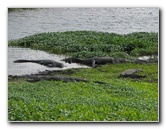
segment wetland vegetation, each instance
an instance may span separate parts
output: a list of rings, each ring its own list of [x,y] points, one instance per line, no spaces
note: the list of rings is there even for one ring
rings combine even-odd
[[[90,82],[71,82],[65,83],[61,81],[47,81],[43,80],[39,82],[33,83],[27,82],[23,79],[9,79],[8,86],[8,117],[9,121],[155,121],[159,121],[159,103],[158,99],[159,94],[158,77],[158,63],[146,64],[124,63],[122,64],[108,64],[95,68],[73,69],[65,70],[56,74],[65,76],[69,75],[73,77],[78,77],[90,80]],[[158,33],[137,32],[129,34],[122,35],[111,33],[87,31],[71,31],[69,32],[57,32],[43,33],[25,37],[17,40],[13,40],[9,41],[9,46],[15,46],[28,47],[34,49],[43,50],[51,53],[62,54],[72,57],[83,58],[89,58],[97,56],[109,56],[129,59],[147,55],[149,56],[158,54]],[[125,78],[118,78],[120,73],[128,69],[136,69],[140,67],[143,71],[140,75],[146,75],[146,77],[137,79]],[[105,84],[98,84],[93,82],[95,81],[99,81],[108,82]]]
[[[57,32],[43,33],[30,36],[9,42],[10,47],[11,46],[17,46],[28,47],[34,49],[43,50],[51,53],[60,54],[66,55],[79,58],[85,58],[99,56],[106,56],[119,57],[128,58],[132,56],[139,56],[150,55],[154,55],[158,54],[158,33],[137,32],[129,34],[122,35],[113,33],[100,32],[88,31],[69,31],[67,32]]]

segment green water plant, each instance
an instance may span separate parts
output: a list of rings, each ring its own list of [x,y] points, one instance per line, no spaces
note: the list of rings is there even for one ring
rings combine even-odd
[[[119,34],[103,32],[85,31],[69,31],[67,32],[53,32],[37,34],[30,36],[25,37],[17,40],[13,40],[9,41],[9,46],[15,46],[28,47],[34,49],[43,50],[49,52],[49,53],[62,54],[73,57],[85,58],[97,56],[106,56],[123,57],[128,58],[132,56],[136,56],[149,55],[158,54],[158,35],[157,33],[137,32],[133,32],[135,33],[121,35]]]

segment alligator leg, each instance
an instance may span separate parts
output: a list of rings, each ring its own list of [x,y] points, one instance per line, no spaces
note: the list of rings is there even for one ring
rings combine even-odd
[[[69,63],[71,64],[72,63],[72,59],[69,59]]]
[[[92,67],[95,67],[95,61],[96,60],[92,59]]]

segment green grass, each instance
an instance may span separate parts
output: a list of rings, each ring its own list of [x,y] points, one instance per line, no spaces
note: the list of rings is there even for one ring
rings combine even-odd
[[[85,58],[97,56],[108,56],[117,57],[128,58],[141,56],[146,55],[154,55],[158,54],[158,33],[134,32],[136,33],[127,34],[123,35],[112,33],[103,32],[85,31],[69,31],[67,32],[57,32],[45,33],[37,34],[19,39],[17,40],[9,41],[9,46],[17,46],[28,47],[34,49],[43,50],[51,53],[62,54],[67,55],[73,57]]]
[[[84,77],[92,81],[88,83],[82,82],[74,82],[64,83],[60,81],[43,81],[35,83],[31,83],[21,80],[9,81],[8,98],[8,119],[11,121],[158,121],[158,80],[157,82],[158,74],[158,68],[157,64],[147,65],[135,65],[128,63],[125,64],[107,65],[93,69],[82,69],[78,70],[70,76]],[[149,76],[141,80],[137,80],[129,79],[118,78],[118,75],[123,71],[132,68],[143,68],[143,73]],[[98,80],[106,82],[108,84],[97,84],[92,82]],[[150,79],[155,81],[149,82]]]

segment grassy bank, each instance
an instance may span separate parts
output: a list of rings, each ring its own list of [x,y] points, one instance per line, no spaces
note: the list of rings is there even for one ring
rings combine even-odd
[[[42,81],[34,83],[27,82],[24,80],[17,79],[13,80],[9,80],[8,87],[8,119],[11,121],[158,121],[159,117],[158,116],[158,64],[143,64],[126,63],[122,64],[110,64],[95,68],[72,70],[70,76],[84,78],[90,80],[90,82],[72,82],[66,83],[59,81]],[[124,35],[109,33],[82,31],[77,31],[73,32],[67,32],[45,33],[35,35],[12,41],[9,41],[9,46],[19,46],[42,50],[52,53],[63,54],[75,57],[88,58],[86,57],[102,56],[127,57],[127,58],[144,55],[152,55],[158,53],[158,38],[157,33],[135,33]],[[128,69],[133,69],[135,68],[140,68],[144,71],[140,74],[147,76],[144,78],[136,79],[122,78],[118,78],[120,73]],[[106,82],[108,84],[98,84],[93,82],[98,81]],[[61,74],[66,76],[65,71]]]
[[[88,31],[73,31],[71,32],[55,32],[38,34],[30,36],[9,42],[9,46],[17,46],[28,47],[34,49],[43,50],[52,53],[60,54],[64,54],[73,57],[85,58],[89,57],[100,56],[106,56],[119,57],[126,58],[138,56],[149,55],[154,55],[158,54],[158,34],[156,33],[152,33],[140,32],[123,35],[112,33]]]
[[[120,64],[116,65],[107,65],[93,69],[81,69],[72,74],[71,76],[83,77],[91,80],[92,81],[99,80],[109,83],[104,85],[91,82],[89,83],[81,82],[74,82],[64,83],[60,81],[56,82],[52,81],[43,81],[35,83],[29,83],[21,80],[9,81],[9,99],[8,103],[9,109],[9,120],[20,121],[31,121],[29,120],[38,121],[158,121],[158,85],[157,80],[158,76],[157,64],[151,65],[137,65],[133,66],[133,64]],[[143,68],[143,74],[149,75],[147,77],[141,80],[126,79],[120,78],[122,79],[116,78],[122,71],[133,67],[136,68]]]

